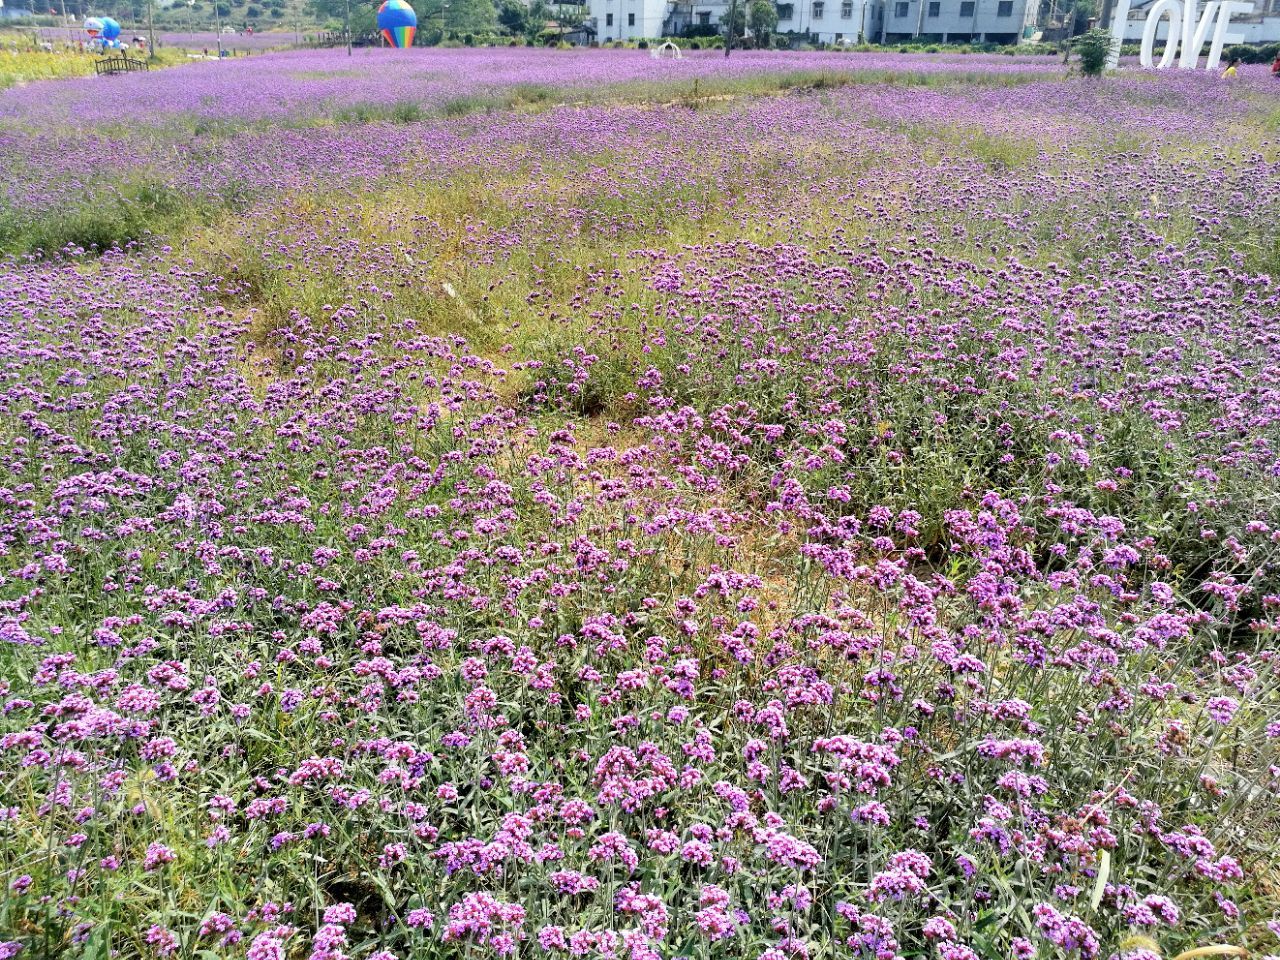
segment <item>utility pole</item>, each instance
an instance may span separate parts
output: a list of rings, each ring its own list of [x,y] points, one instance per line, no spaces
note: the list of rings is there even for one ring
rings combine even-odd
[[[223,50],[222,42],[222,29],[220,13],[220,6],[221,0],[213,0],[215,11],[215,15],[217,35],[217,42],[218,56],[219,62],[222,58]]]
[[[155,37],[153,19],[153,0],[147,0],[148,49],[150,59],[155,57]]]
[[[344,15],[344,31],[346,35],[346,44],[347,54],[350,58],[352,54],[352,48],[350,24],[350,0],[345,0]]]
[[[730,55],[736,31],[736,15],[738,0],[731,0],[731,4],[729,14],[728,33],[725,46],[725,56],[727,59]]]

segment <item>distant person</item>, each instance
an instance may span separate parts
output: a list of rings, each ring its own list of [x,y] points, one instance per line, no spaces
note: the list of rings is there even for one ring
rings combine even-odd
[[[1229,80],[1235,78],[1238,73],[1237,68],[1240,62],[1240,58],[1232,58],[1229,63],[1227,68],[1223,73],[1221,78]]]
[[[1278,53],[1271,66],[1271,75],[1275,78],[1280,79],[1280,53]]]

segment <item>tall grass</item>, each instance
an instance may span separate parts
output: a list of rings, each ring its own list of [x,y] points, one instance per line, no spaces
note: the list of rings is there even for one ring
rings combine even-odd
[[[194,194],[151,178],[139,177],[123,182],[92,202],[34,214],[9,207],[0,207],[0,252],[48,257],[64,253],[99,253],[112,248],[120,248],[157,236],[178,234],[198,223],[212,222],[218,212],[235,203],[234,198]]]
[[[0,89],[36,81],[91,76],[95,72],[94,62],[100,58],[99,54],[66,50],[52,52],[13,49],[0,47]],[[149,60],[152,69],[176,65],[188,61],[183,51],[163,49],[156,52]]]

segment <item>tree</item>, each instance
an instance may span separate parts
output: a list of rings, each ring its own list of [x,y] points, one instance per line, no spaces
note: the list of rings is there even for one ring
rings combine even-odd
[[[442,25],[445,35],[460,36],[466,33],[479,34],[492,33],[497,29],[498,21],[494,0],[416,0],[412,0],[418,19],[420,34],[440,31]],[[356,3],[363,3],[367,0],[352,0],[353,17]],[[371,7],[375,10],[382,0],[376,0]]]
[[[1097,0],[1050,0],[1045,22],[1051,27],[1056,19],[1061,21],[1064,37],[1068,39],[1075,36],[1091,18],[1098,16]]]
[[[755,38],[757,46],[766,44],[777,26],[778,16],[773,0],[746,0],[745,4],[733,3],[720,20],[732,41],[740,41],[745,34],[748,23]]]
[[[752,33],[756,38],[757,46],[764,45],[769,37],[775,32],[779,20],[776,7],[772,0],[750,0],[748,7],[748,17]]]
[[[518,0],[500,0],[497,10],[497,23],[513,35],[523,36],[531,41],[535,40],[543,28],[546,21],[550,16],[550,12],[543,0],[532,0],[527,4]]]
[[[479,34],[491,33],[496,29],[497,17],[493,0],[412,0],[418,19],[418,35],[425,42],[434,34],[438,36],[442,21],[446,35]],[[354,37],[376,31],[376,10],[383,0],[350,0],[351,31]],[[316,19],[341,27],[347,0],[307,0],[308,9]]]
[[[501,0],[497,8],[497,18],[499,25],[513,34],[522,35],[527,34],[530,17],[528,16],[529,10],[520,0]]]
[[[744,36],[746,24],[746,10],[737,4],[732,4],[727,12],[721,16],[720,21],[730,39],[737,40]]]
[[[497,18],[493,0],[447,0],[444,14],[445,28],[448,33],[491,33],[496,29]]]
[[[376,32],[376,15],[377,5],[367,0],[350,0],[350,27],[352,38]],[[326,22],[331,29],[341,30],[346,11],[346,0],[308,0],[308,9],[318,20]]]

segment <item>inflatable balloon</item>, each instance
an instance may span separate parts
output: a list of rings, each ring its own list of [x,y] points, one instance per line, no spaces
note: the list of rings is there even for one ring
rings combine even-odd
[[[101,18],[102,25],[101,34],[105,39],[112,41],[119,37],[121,30],[121,26],[115,19],[108,17]]]
[[[102,32],[104,24],[101,19],[94,17],[89,17],[84,24],[84,28],[87,34],[92,38],[97,38]]]
[[[412,6],[404,0],[385,0],[377,14],[377,25],[383,36],[390,45],[396,48],[404,48],[412,46],[416,30],[417,18]]]

